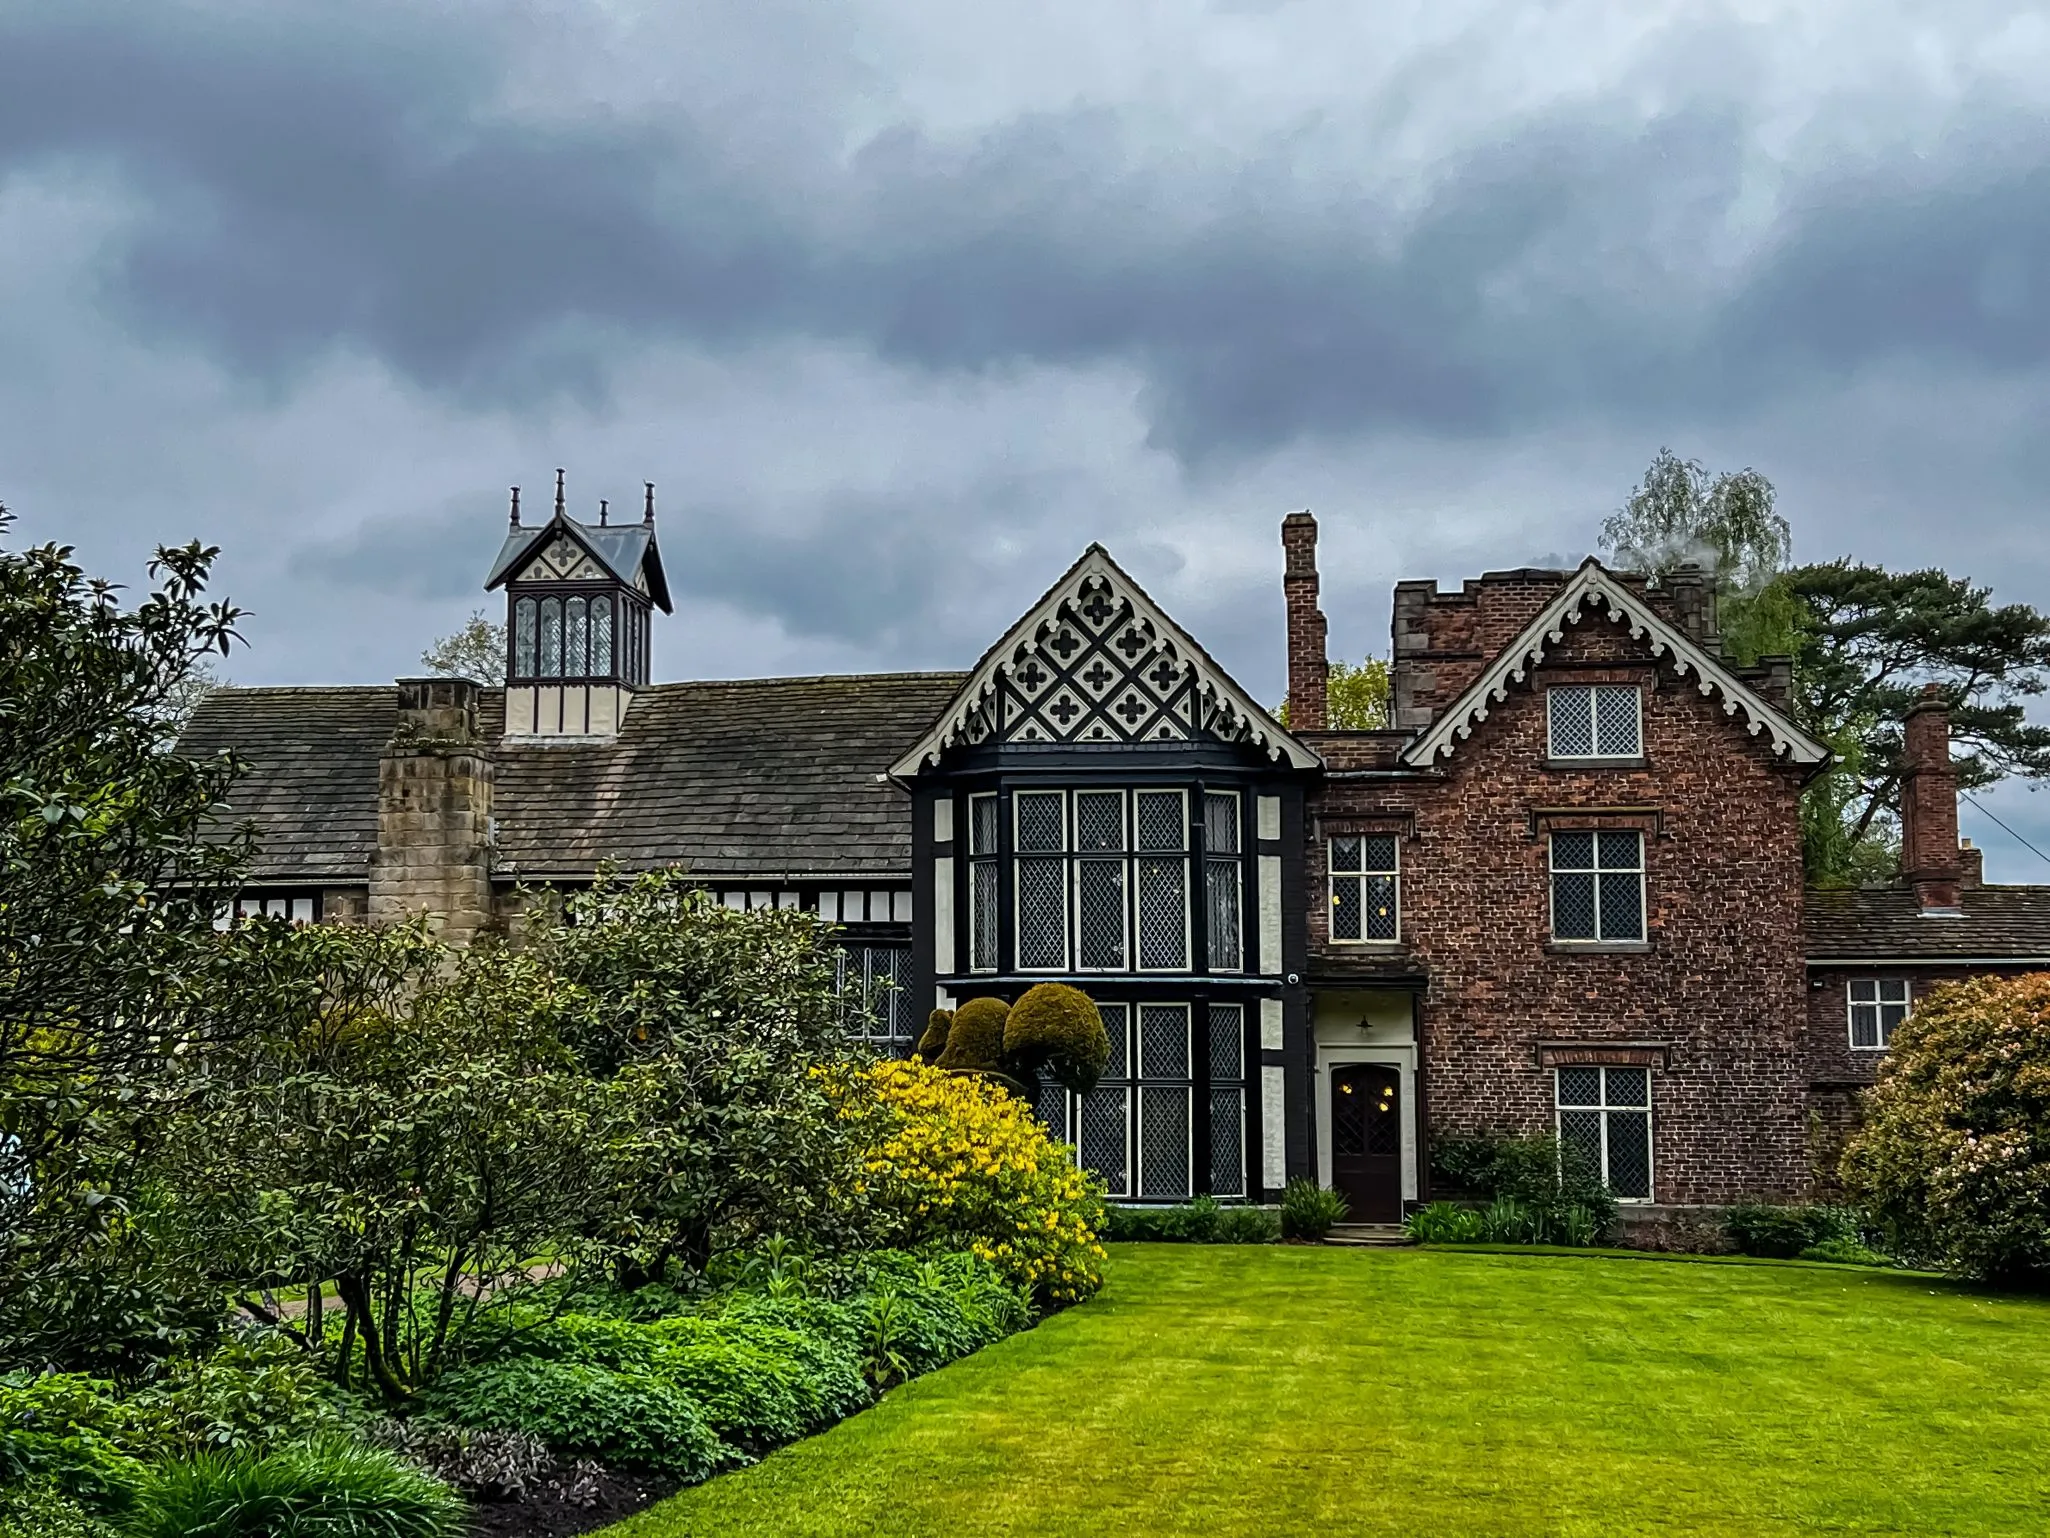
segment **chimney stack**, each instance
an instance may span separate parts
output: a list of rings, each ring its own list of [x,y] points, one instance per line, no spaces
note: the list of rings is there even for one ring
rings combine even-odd
[[[1905,720],[1901,806],[1903,878],[1913,885],[1920,910],[1924,915],[1958,915],[1965,861],[1961,855],[1958,832],[1957,780],[1950,753],[1947,701],[1938,685],[1924,685],[1920,699],[1910,709]]]
[[[1287,515],[1280,526],[1285,562],[1283,581],[1287,622],[1288,695],[1288,725],[1293,732],[1326,728],[1328,669],[1325,617],[1319,607],[1319,578],[1316,563],[1317,523],[1308,510]]]

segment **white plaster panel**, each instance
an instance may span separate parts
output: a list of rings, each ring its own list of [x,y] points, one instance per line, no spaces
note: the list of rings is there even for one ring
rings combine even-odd
[[[593,686],[590,691],[589,730],[593,735],[615,735],[618,728],[618,689],[610,686]]]
[[[1279,856],[1262,856],[1258,858],[1259,908],[1259,961],[1261,974],[1271,976],[1279,975],[1282,970],[1282,925],[1281,860]]]
[[[954,803],[952,797],[942,796],[934,802],[934,830],[933,835],[936,842],[951,842],[954,837]]]
[[[1262,1117],[1262,1186],[1277,1190],[1286,1184],[1285,1119],[1285,1089],[1284,1070],[1278,1066],[1266,1066],[1261,1069]]]
[[[528,735],[533,732],[534,712],[534,690],[530,687],[515,687],[507,691],[505,731],[507,735]]]
[[[1258,838],[1264,840],[1279,840],[1281,836],[1281,801],[1278,796],[1262,796],[1256,797],[1256,830]]]
[[[947,974],[955,971],[954,950],[955,921],[954,916],[954,860],[950,857],[938,857],[934,861],[934,964],[936,973]],[[950,808],[952,802],[944,801],[939,805]]]
[[[1278,999],[1262,999],[1260,1003],[1260,1045],[1263,1050],[1280,1051],[1284,1044],[1284,1010],[1282,1001]]]

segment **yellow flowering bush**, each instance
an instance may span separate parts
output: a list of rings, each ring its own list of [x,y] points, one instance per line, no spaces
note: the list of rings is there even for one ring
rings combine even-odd
[[[863,1074],[875,1094],[871,1104],[843,1101],[843,1115],[871,1122],[865,1162],[870,1198],[894,1229],[891,1240],[908,1245],[937,1238],[971,1250],[1029,1292],[1040,1306],[1060,1306],[1086,1299],[1101,1286],[1103,1204],[1096,1181],[1076,1167],[1070,1147],[1053,1141],[1025,1104],[995,1083],[973,1074],[947,1072],[914,1060],[878,1062]]]

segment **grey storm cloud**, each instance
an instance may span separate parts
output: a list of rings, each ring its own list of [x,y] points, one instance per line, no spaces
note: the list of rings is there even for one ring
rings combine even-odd
[[[879,130],[837,162],[769,164],[687,111],[514,115],[504,101],[511,41],[478,13],[363,9],[356,18],[67,4],[0,19],[0,172],[79,160],[115,168],[135,203],[108,277],[113,298],[144,327],[196,339],[236,366],[280,379],[337,348],[370,352],[425,385],[481,407],[567,391],[602,399],[617,358],[651,335],[719,349],[793,338],[849,344],[933,371],[1114,362],[1137,370],[1155,439],[1186,462],[1313,437],[1404,430],[1479,436],[1592,410],[1613,418],[1728,411],[1888,356],[1934,355],[1997,371],[2036,367],[2050,352],[2050,136],[2040,119],[1990,123],[1948,152],[1969,162],[1803,173],[1770,229],[1731,271],[1689,256],[1713,243],[1744,191],[1743,121],[1731,107],[1681,104],[1643,126],[1601,95],[1560,107],[1436,168],[1421,204],[1398,212],[1342,178],[1302,185],[1291,140],[1275,136],[1229,164],[1140,156],[1117,108],[1030,112],[959,144],[906,125]]]

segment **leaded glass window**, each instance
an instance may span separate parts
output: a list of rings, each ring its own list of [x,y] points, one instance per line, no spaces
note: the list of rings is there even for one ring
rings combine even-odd
[[[587,603],[583,597],[572,597],[565,601],[565,676],[576,677],[587,676]]]
[[[850,944],[838,948],[837,982],[843,1022],[848,1034],[890,1051],[907,1049],[915,1038],[912,1003],[909,991],[910,955],[907,947],[890,945]]]
[[[600,595],[590,599],[590,654],[589,669],[592,676],[605,677],[613,675],[612,630],[613,605],[610,596]]]
[[[562,675],[562,616],[560,598],[548,597],[540,601],[540,643],[539,676],[554,678]]]
[[[1209,969],[1214,972],[1236,972],[1243,969],[1241,912],[1243,889],[1241,846],[1240,796],[1233,792],[1211,792],[1205,793],[1205,918]]]
[[[1399,841],[1394,835],[1372,834],[1333,837],[1329,845],[1331,937],[1335,942],[1394,941],[1400,938]]]
[[[1858,1050],[1883,1050],[1889,1047],[1894,1030],[1907,1018],[1911,1008],[1910,988],[1906,979],[1861,979],[1848,982],[1850,1045]]]
[[[1576,1161],[1604,1182],[1619,1200],[1648,1201],[1652,1195],[1652,1171],[1650,1069],[1637,1066],[1578,1066],[1555,1069],[1557,1129],[1563,1160]]]
[[[1634,758],[1642,756],[1641,690],[1633,685],[1556,686],[1547,690],[1549,753],[1550,758]]]
[[[1139,1196],[1150,1198],[1181,1199],[1190,1195],[1191,1092],[1190,1075],[1190,1018],[1188,1006],[1179,1004],[1141,1004],[1138,1008],[1139,1087],[1138,1092]]]
[[[1555,831],[1550,838],[1553,938],[1562,941],[1640,942],[1646,938],[1643,847],[1642,833],[1632,830]]]
[[[1222,1197],[1245,1195],[1244,1123],[1245,1093],[1243,1068],[1244,1050],[1244,1009],[1238,1004],[1211,1004],[1208,1008],[1208,1062],[1210,1082],[1210,1145],[1209,1150],[1210,1194]]]
[[[1019,791],[1013,797],[1015,823],[1017,960],[1020,970],[1066,970],[1068,957],[1067,936],[1068,923],[1066,794],[1059,791]]]
[[[969,864],[970,970],[993,973],[998,967],[999,879],[998,850],[999,812],[997,795],[982,794],[969,797]]]
[[[1075,1137],[1080,1163],[1103,1178],[1108,1195],[1131,1196],[1130,1165],[1132,1088],[1130,1082],[1130,1007],[1122,1004],[1102,1004],[1099,1008],[1110,1044],[1110,1054],[1098,1085],[1088,1095],[1074,1097]]]
[[[1127,966],[1127,928],[1125,796],[1123,791],[1076,791],[1075,797],[1077,960],[1081,970],[1123,971]]]
[[[534,676],[536,665],[537,637],[537,604],[535,598],[519,598],[514,607],[514,677],[525,678]]]
[[[1182,791],[1146,791],[1134,793],[1137,844],[1141,854],[1136,863],[1138,966],[1141,970],[1184,970],[1189,966],[1186,809]]]

